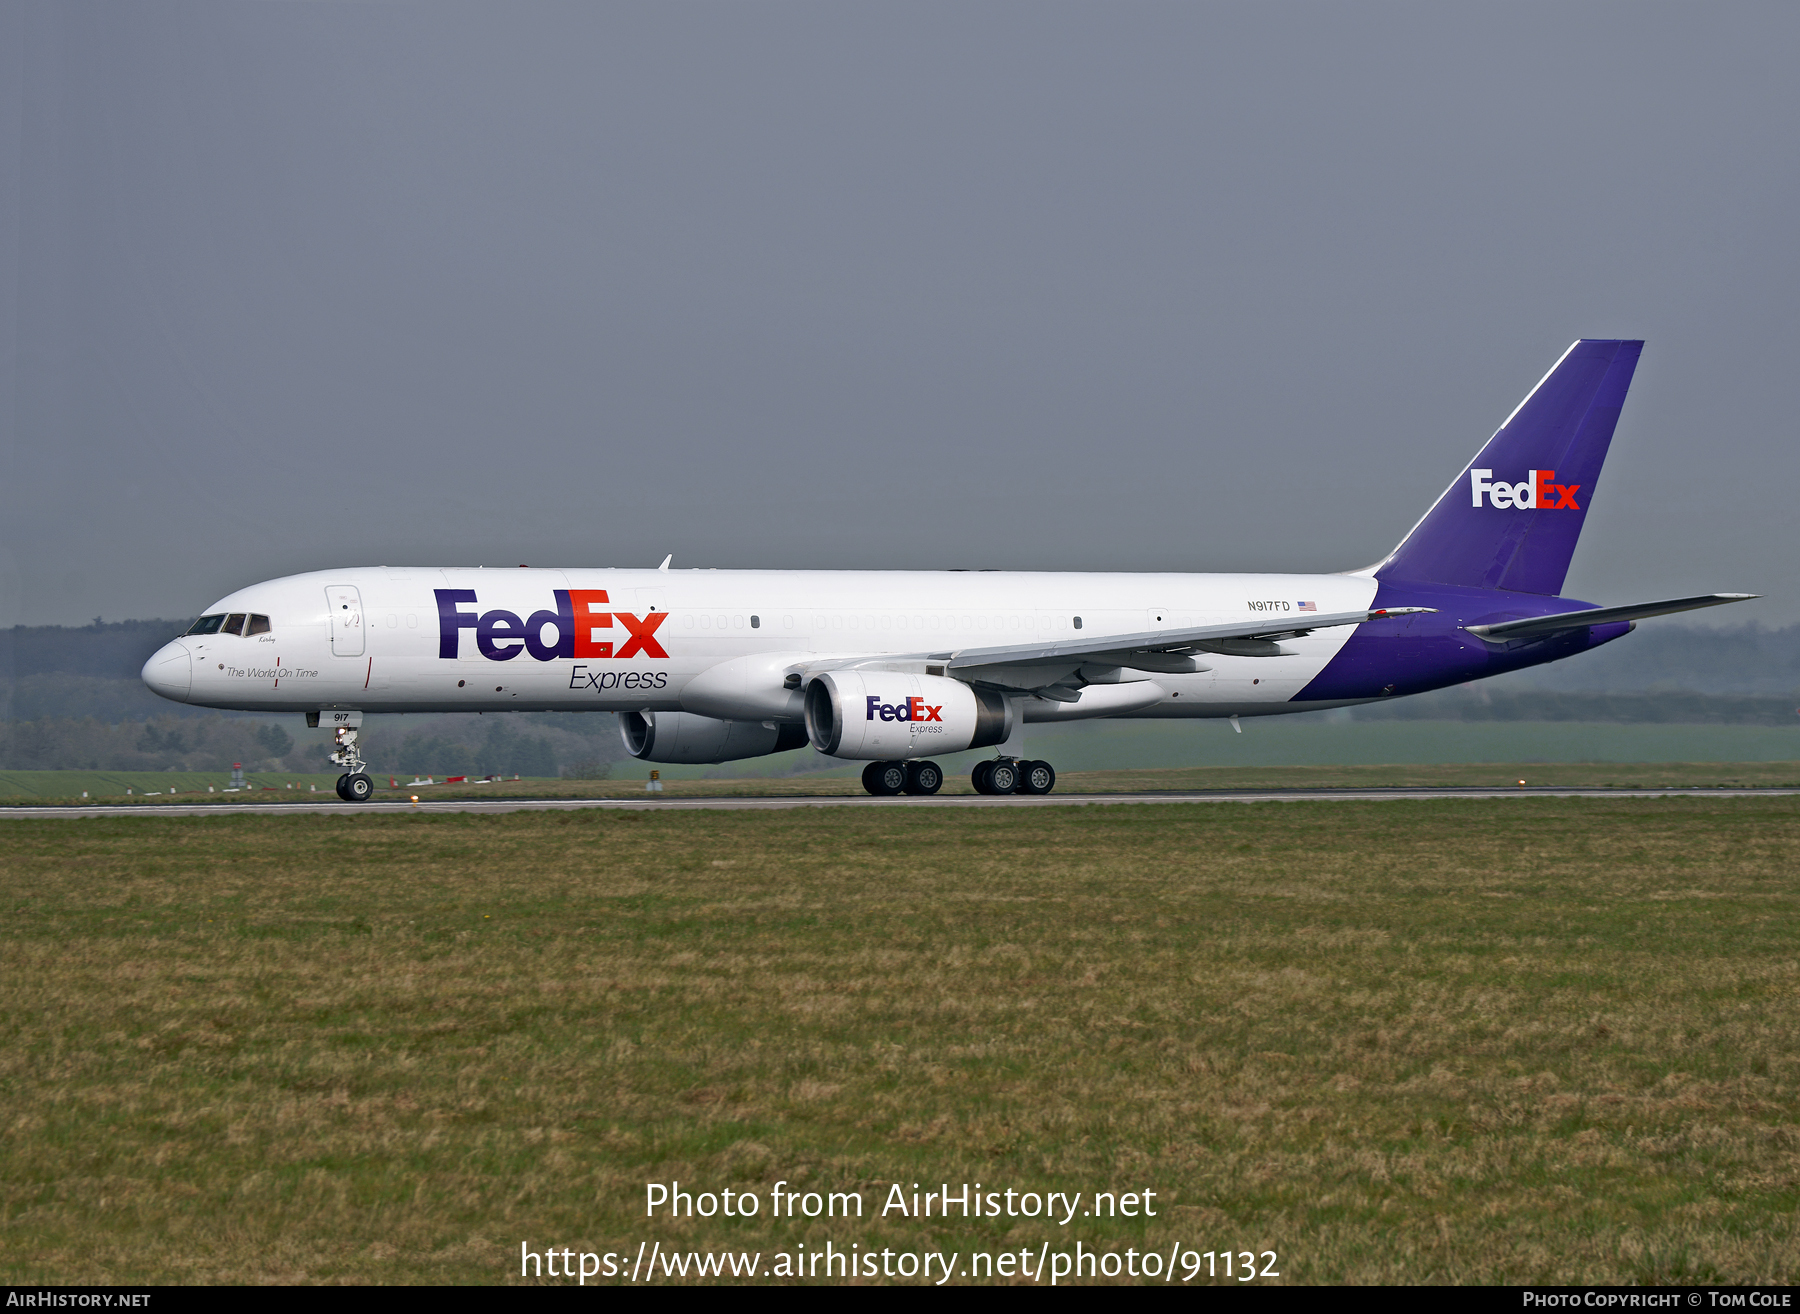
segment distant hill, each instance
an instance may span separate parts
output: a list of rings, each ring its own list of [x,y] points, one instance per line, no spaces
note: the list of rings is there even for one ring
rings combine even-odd
[[[17,626],[0,632],[0,680],[43,674],[91,676],[111,678],[136,678],[144,662],[162,645],[189,628],[190,620],[130,620],[75,627],[49,626]]]
[[[186,620],[129,620],[78,627],[18,626],[0,632],[0,720],[37,720],[45,718],[93,717],[109,723],[169,715],[198,716],[204,709],[187,708],[157,697],[142,685],[138,672],[149,656],[192,623]]]
[[[1456,688],[1356,709],[1354,719],[1609,721],[1777,725],[1800,721],[1800,625],[1772,630],[1753,625],[1718,630],[1648,621],[1621,640],[1570,660]],[[143,661],[189,623],[183,620],[129,620],[78,627],[42,626],[0,630],[0,719],[16,721],[90,717],[110,724],[159,717],[205,715],[208,711],[170,703],[151,694],[138,679]]]
[[[1660,618],[1640,622],[1636,631],[1586,654],[1480,683],[1498,694],[1501,690],[1535,689],[1612,694],[1679,690],[1712,695],[1793,697],[1800,693],[1800,625],[1770,630],[1754,624],[1722,629],[1679,625]]]

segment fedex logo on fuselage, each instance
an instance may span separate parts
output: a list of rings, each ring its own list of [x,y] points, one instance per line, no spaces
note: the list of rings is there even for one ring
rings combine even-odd
[[[477,650],[490,661],[509,661],[523,651],[542,663],[562,658],[627,660],[638,656],[667,659],[669,655],[654,636],[668,613],[652,612],[640,618],[633,613],[597,610],[610,603],[607,590],[553,590],[556,610],[538,610],[523,620],[514,612],[498,608],[481,613],[461,608],[477,604],[476,591],[465,589],[434,589],[440,624],[439,659],[457,659],[461,629],[474,629]],[[616,651],[611,633],[616,624],[628,634]],[[546,644],[542,636],[548,626],[555,626],[556,642]],[[604,642],[595,638],[599,629],[610,632]]]
[[[910,697],[897,704],[884,704],[879,696],[871,695],[866,698],[867,707],[866,720],[873,720],[909,722],[941,721],[942,705],[926,705],[920,696]]]
[[[1493,508],[1542,509],[1582,509],[1574,498],[1581,486],[1555,484],[1555,470],[1530,470],[1528,479],[1517,484],[1492,482],[1492,469],[1471,469],[1472,506],[1479,508],[1483,505],[1484,495]]]

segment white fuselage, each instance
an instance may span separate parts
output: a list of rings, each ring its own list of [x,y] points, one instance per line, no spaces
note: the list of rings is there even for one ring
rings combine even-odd
[[[959,650],[1266,619],[1304,625],[1306,611],[1349,612],[1370,606],[1377,581],[1357,575],[364,568],[285,577],[237,591],[212,605],[207,613],[254,613],[271,618],[266,634],[190,634],[174,641],[147,664],[145,678],[159,693],[196,705],[262,712],[352,708],[367,712],[526,711],[694,711],[722,715],[716,688],[693,707],[683,697],[701,674],[737,659],[812,662],[822,657],[945,654]],[[1163,694],[1121,713],[1092,698],[1092,714],[1203,717],[1296,711],[1292,700],[1346,642],[1354,628],[1340,625],[1284,642],[1285,656],[1209,655],[1199,673],[1148,674]],[[1062,719],[1076,708],[1033,704],[1027,719]],[[571,607],[578,611],[579,645],[564,636]]]

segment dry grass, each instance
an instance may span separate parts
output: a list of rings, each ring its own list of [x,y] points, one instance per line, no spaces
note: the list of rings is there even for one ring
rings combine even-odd
[[[972,812],[610,813],[11,822],[6,828],[0,1019],[0,1263],[9,1282],[516,1281],[519,1242],[630,1250],[644,1238],[704,1247],[1036,1248],[1037,1243],[1279,1250],[1286,1279],[1317,1282],[1794,1281],[1799,1270],[1798,801],[1771,799],[1124,807]],[[1152,1222],[882,1221],[643,1221],[644,1181],[765,1190],[778,1178],[880,1198],[887,1182],[979,1182],[1037,1190],[1155,1189],[1167,1212]]]

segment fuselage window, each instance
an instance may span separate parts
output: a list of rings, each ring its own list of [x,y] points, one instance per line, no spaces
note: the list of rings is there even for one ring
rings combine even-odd
[[[750,617],[750,625],[752,629],[760,628],[760,619],[759,615],[753,614]]]
[[[199,617],[186,633],[188,635],[209,635],[217,633],[225,619],[224,613]]]
[[[1074,629],[1079,630],[1083,628],[1082,618],[1078,616],[1073,617],[1073,625]]]
[[[227,615],[220,632],[242,637],[244,625],[247,619],[247,614],[234,613]]]
[[[249,624],[245,634],[252,636],[271,632],[271,621],[267,615],[253,614],[249,618]]]

